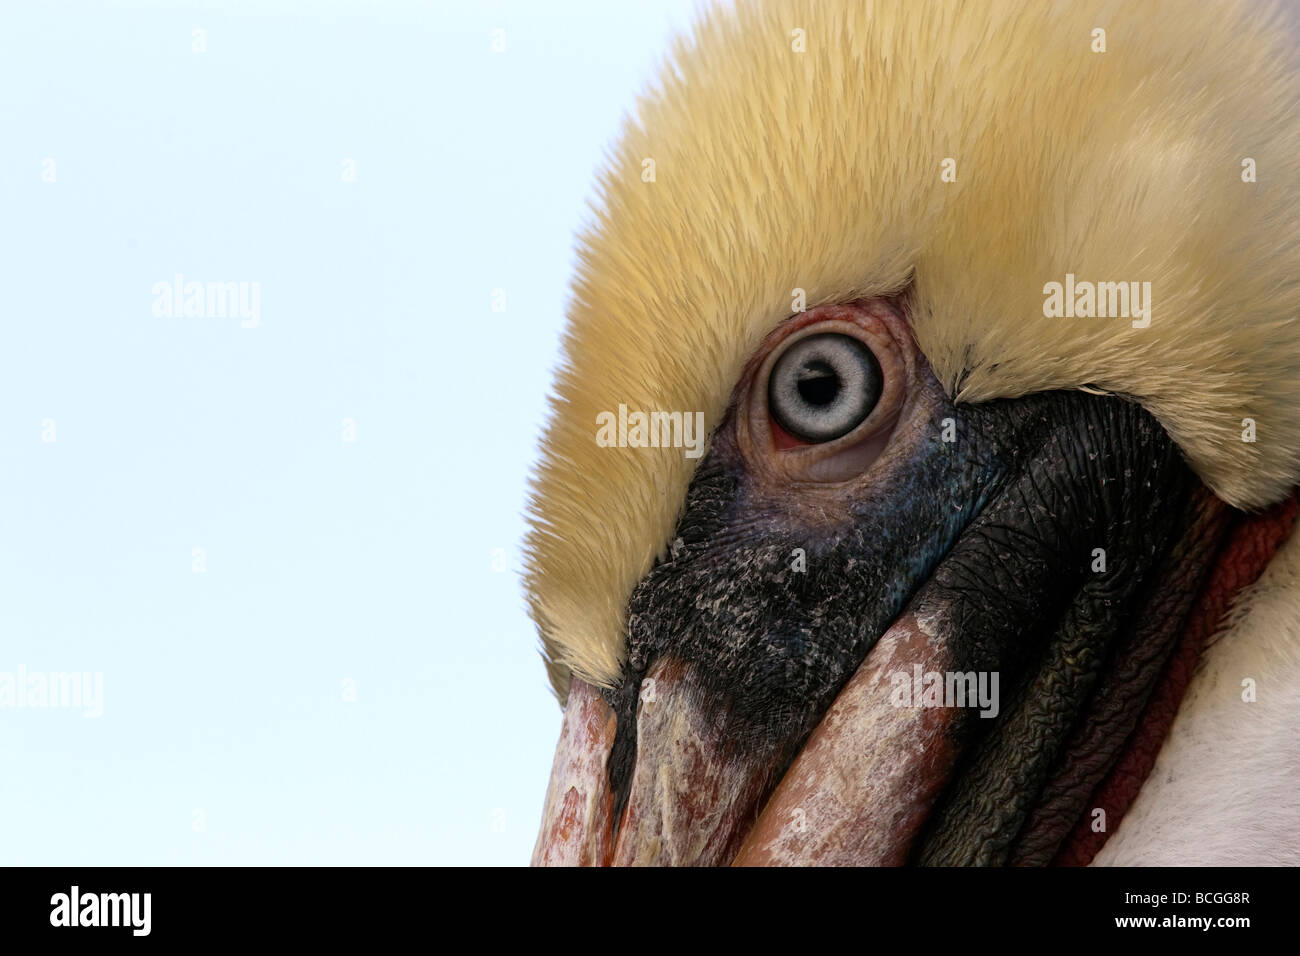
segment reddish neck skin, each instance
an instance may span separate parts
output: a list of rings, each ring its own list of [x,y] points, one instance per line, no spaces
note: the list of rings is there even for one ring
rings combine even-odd
[[[1189,615],[1183,634],[1151,697],[1136,730],[1113,768],[1098,786],[1089,805],[1089,810],[1066,838],[1053,861],[1053,865],[1088,866],[1132,804],[1150,772],[1171,727],[1200,657],[1238,592],[1256,581],[1270,560],[1292,532],[1300,506],[1295,492],[1287,499],[1261,514],[1242,516],[1213,564],[1208,584]],[[1106,832],[1096,833],[1091,830],[1092,808],[1104,809],[1108,826]]]

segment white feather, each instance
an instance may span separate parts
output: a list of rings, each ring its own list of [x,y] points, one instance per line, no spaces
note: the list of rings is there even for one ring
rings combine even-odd
[[[1300,865],[1300,745],[1297,741],[1297,717],[1300,713],[1300,533],[1284,544],[1258,581],[1239,598],[1224,630],[1205,654],[1151,774],[1129,812],[1092,865]],[[1255,682],[1256,701],[1243,701],[1245,679]]]

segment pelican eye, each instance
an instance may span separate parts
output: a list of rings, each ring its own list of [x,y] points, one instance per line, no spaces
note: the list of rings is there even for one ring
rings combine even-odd
[[[810,443],[828,442],[850,433],[870,415],[882,394],[883,378],[879,363],[868,346],[852,336],[836,333],[821,333],[798,339],[778,358],[768,378],[768,410],[778,425],[792,436]]]

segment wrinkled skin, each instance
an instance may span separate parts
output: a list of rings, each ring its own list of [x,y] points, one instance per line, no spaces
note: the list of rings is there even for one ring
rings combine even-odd
[[[626,662],[620,683],[601,691],[575,681],[535,861],[629,864],[1044,863],[1051,860],[1137,723],[1228,524],[1227,509],[1200,485],[1161,426],[1134,401],[1079,392],[1050,393],[959,407],[946,398],[912,336],[902,300],[876,299],[822,306],[781,323],[754,354],[688,488],[672,545],[634,589],[627,604]],[[832,441],[799,440],[776,422],[771,401],[800,401],[796,389],[771,398],[772,369],[786,350],[811,335],[853,338],[870,349],[883,374],[883,389],[857,426]],[[926,701],[920,690],[922,673],[984,681],[997,700]],[[806,371],[824,386],[829,365]]]
[[[838,522],[814,521],[752,483],[726,423],[691,483],[674,551],[639,584],[629,601],[627,674],[621,687],[606,695],[619,720],[609,771],[617,814],[624,810],[637,773],[649,781],[672,756],[634,736],[643,682],[660,661],[673,661],[690,686],[683,698],[714,731],[718,754],[746,784],[736,792],[732,840],[714,841],[715,859],[675,862],[726,862],[772,789],[844,684],[914,595],[916,611],[953,624],[944,659],[952,670],[999,672],[1005,697],[1025,681],[1054,682],[1055,723],[1016,707],[1002,719],[1003,749],[1033,743],[1040,758],[1009,776],[1019,796],[989,833],[972,833],[958,794],[931,828],[922,858],[934,862],[991,862],[1003,858],[1100,672],[1111,642],[1138,608],[1154,562],[1172,547],[1186,521],[1190,494],[1197,485],[1166,434],[1140,407],[1117,398],[1066,392],[955,408],[934,385],[892,440],[894,469],[880,472]],[[956,754],[990,728],[965,713],[942,728]],[[1005,760],[987,754],[966,772],[1006,773]],[[1108,574],[1091,573],[1095,548],[1106,549]],[[795,548],[806,551],[807,572],[793,571]],[[957,440],[941,440],[948,418]]]

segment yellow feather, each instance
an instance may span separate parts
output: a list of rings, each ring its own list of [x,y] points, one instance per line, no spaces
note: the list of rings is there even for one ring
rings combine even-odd
[[[975,402],[1053,389],[1086,388],[1133,396],[1165,426],[1205,482],[1234,506],[1256,509],[1282,497],[1300,476],[1300,95],[1283,23],[1261,3],[1131,2],[778,0],[703,15],[690,42],[678,42],[654,92],[643,98],[600,180],[598,216],[584,236],[552,411],[530,499],[527,588],[553,683],[563,700],[570,672],[609,687],[621,670],[626,599],[670,537],[696,462],[677,449],[609,448],[596,444],[596,415],[619,407],[703,411],[710,430],[720,421],[740,371],[763,336],[789,316],[794,288],[806,290],[807,306],[912,288],[914,331],[940,382],[958,401]],[[1046,318],[1043,286],[1068,274],[1090,281],[1150,282],[1153,309],[1147,329],[1120,318]],[[1243,418],[1256,421],[1257,441],[1242,441]],[[1257,182],[1242,181],[1245,159],[1254,159]],[[955,161],[956,182],[941,177],[945,158]],[[1094,52],[1096,28],[1105,29],[1106,52]],[[654,181],[642,179],[646,159],[654,160]]]

